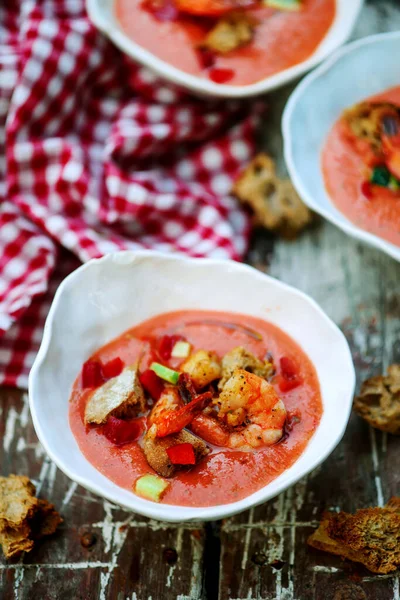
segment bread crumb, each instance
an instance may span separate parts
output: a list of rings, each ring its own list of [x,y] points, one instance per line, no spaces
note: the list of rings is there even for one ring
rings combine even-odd
[[[383,431],[400,436],[400,364],[389,365],[387,376],[383,375],[370,378],[363,383],[359,395],[355,398],[353,407],[356,413],[364,419],[372,426]]]
[[[281,180],[277,175],[274,161],[266,154],[260,152],[251,162],[241,174],[235,183],[233,191],[240,201],[252,209],[254,216],[254,224],[275,232],[287,239],[294,239],[298,233],[312,222],[312,214],[308,207],[303,203],[289,180]]]
[[[62,519],[53,506],[46,500],[35,498],[35,487],[26,476],[11,475],[7,477],[0,477],[0,543],[7,559],[20,556],[24,552],[28,552],[33,549],[36,541],[55,532]]]
[[[220,54],[226,54],[249,43],[252,39],[257,21],[252,16],[242,12],[234,12],[220,19],[207,35],[202,44],[203,47]]]
[[[354,515],[343,512],[335,513],[325,513],[319,527],[307,540],[308,544],[316,549],[331,553],[353,561],[361,563],[372,572],[382,574],[389,573],[396,570],[400,565],[400,498],[392,498],[384,508],[377,507],[357,510]]]

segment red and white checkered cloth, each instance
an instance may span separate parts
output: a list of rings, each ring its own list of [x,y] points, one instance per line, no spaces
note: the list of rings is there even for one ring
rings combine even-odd
[[[121,249],[153,248],[158,250],[184,252],[192,256],[208,256],[241,259],[246,250],[249,233],[249,219],[229,194],[233,179],[253,152],[253,135],[259,112],[257,107],[231,102],[202,101],[191,97],[155,77],[151,72],[137,65],[116,49],[87,19],[83,0],[6,0],[0,9],[0,383],[26,387],[28,374],[40,341],[44,322],[52,296],[60,280],[82,261]]]

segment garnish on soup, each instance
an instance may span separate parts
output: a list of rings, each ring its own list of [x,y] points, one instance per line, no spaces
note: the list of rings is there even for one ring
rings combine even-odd
[[[123,30],[137,43],[163,60],[188,73],[208,78],[217,83],[235,85],[250,84],[295,65],[310,57],[325,37],[335,17],[336,0],[116,0],[116,13]]]
[[[97,468],[117,483],[152,501],[189,505],[207,505],[233,501],[262,487],[296,460],[319,422],[321,407],[318,383],[311,363],[297,345],[278,329],[263,321],[240,315],[188,311],[161,315],[131,330],[98,352],[85,363],[75,384],[71,400],[70,423],[82,451]]]
[[[400,245],[400,88],[394,88],[346,109],[334,126],[328,137],[323,150],[322,163],[326,188],[334,203],[349,219],[362,228],[396,245]]]

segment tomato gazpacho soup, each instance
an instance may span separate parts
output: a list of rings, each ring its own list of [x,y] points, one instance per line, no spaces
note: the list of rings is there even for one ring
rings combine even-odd
[[[327,139],[322,152],[322,166],[326,189],[334,204],[348,219],[361,228],[374,234],[400,247],[400,86],[386,91],[346,110],[335,124]]]
[[[289,336],[271,323],[245,315],[206,311],[182,311],[159,315],[134,327],[96,352],[84,365],[74,384],[70,402],[70,426],[83,454],[97,469],[116,484],[152,501],[185,506],[212,506],[238,501],[265,486],[293,464],[301,454],[318,426],[323,410],[317,373],[309,358]]]
[[[167,63],[189,74],[208,78],[217,83],[228,83],[234,85],[245,85],[252,84],[304,61],[312,55],[326,36],[334,20],[336,11],[336,0],[115,0],[115,10],[120,26],[127,36],[139,45]]]

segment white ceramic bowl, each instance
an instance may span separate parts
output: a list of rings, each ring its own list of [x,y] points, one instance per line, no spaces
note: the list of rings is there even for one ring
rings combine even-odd
[[[86,0],[88,13],[90,18],[97,28],[110,38],[119,48],[139,63],[143,64],[162,77],[201,95],[208,95],[221,97],[242,98],[267,92],[283,85],[302,75],[315,66],[340,46],[348,40],[358,16],[364,0],[337,0],[337,13],[333,24],[323,41],[308,59],[279,73],[266,78],[254,84],[239,86],[217,84],[208,79],[188,74],[157,57],[130,39],[121,28],[114,14],[114,8],[115,0]]]
[[[350,235],[382,250],[397,260],[400,260],[400,248],[371,233],[360,228],[347,219],[333,204],[325,188],[321,165],[321,151],[330,130],[344,109],[373,95],[400,84],[399,58],[400,54],[400,32],[395,32],[367,37],[344,47],[317,69],[306,77],[296,88],[286,106],[282,122],[285,158],[290,176],[299,194],[307,205]]]
[[[145,516],[173,522],[217,519],[231,515],[268,500],[296,482],[325,459],[339,442],[345,430],[351,409],[355,380],[355,375],[349,348],[342,333],[310,298],[298,291],[247,266],[233,262],[205,259],[193,259],[147,251],[115,253],[86,264],[67,277],[58,289],[47,319],[41,348],[30,374],[29,387],[30,408],[38,437],[50,457],[67,476],[95,493]],[[272,321],[299,343],[315,365],[320,382],[324,411],[320,425],[301,456],[296,463],[264,488],[238,502],[217,506],[193,508],[154,503],[143,499],[119,487],[94,468],[81,453],[69,426],[68,405],[71,387],[84,361],[98,348],[138,323],[160,313],[182,309],[207,309],[245,313]]]

